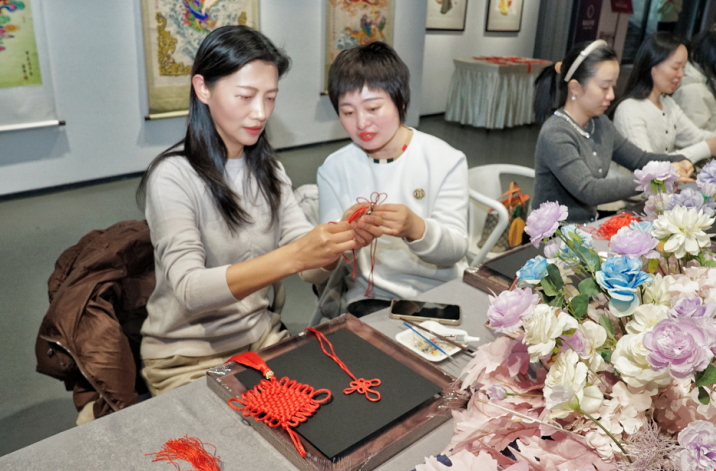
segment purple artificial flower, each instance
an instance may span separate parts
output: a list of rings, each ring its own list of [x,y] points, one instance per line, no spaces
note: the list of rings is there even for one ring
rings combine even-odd
[[[699,173],[696,179],[697,186],[702,189],[704,184],[716,184],[716,161],[712,161],[705,165]]]
[[[665,206],[665,210],[671,210],[678,206],[700,210],[710,217],[714,215],[713,205],[708,205],[705,201],[705,199],[702,193],[687,188],[679,193],[671,195]]]
[[[669,312],[669,317],[673,319],[681,317],[702,318],[706,318],[713,319],[716,307],[713,303],[709,303],[703,304],[703,300],[697,296],[693,296],[686,298],[676,299],[672,301],[672,308]]]
[[[707,327],[703,319],[684,317],[673,319],[666,319],[659,321],[653,329],[644,334],[643,345],[648,351],[646,359],[654,371],[660,371],[670,366],[670,376],[679,379],[689,378],[694,372],[704,370],[709,364],[714,355],[710,348],[713,342],[713,330]]]
[[[635,189],[643,191],[648,195],[654,194],[651,184],[655,179],[657,183],[663,183],[667,192],[672,193],[674,184],[678,179],[678,175],[672,163],[665,161],[651,161],[642,168],[634,171],[635,182],[639,184]]]
[[[566,346],[572,349],[577,353],[581,355],[585,355],[589,354],[591,347],[587,340],[584,336],[580,330],[576,330],[574,334],[568,337],[563,335],[559,337],[563,342]]]
[[[553,240],[550,240],[544,247],[544,256],[549,259],[553,258],[557,255],[560,250],[560,245],[557,241]]]
[[[610,240],[610,245],[612,252],[631,258],[637,258],[644,255],[648,258],[653,258],[658,257],[658,253],[653,249],[658,245],[658,241],[648,232],[633,230],[629,227],[621,227],[618,231]]]
[[[681,469],[693,471],[710,471],[716,468],[716,429],[712,423],[702,420],[696,420],[692,422],[678,434],[679,443],[683,449],[681,452]]]
[[[531,237],[531,241],[536,248],[544,238],[551,237],[559,227],[559,222],[566,220],[568,213],[567,207],[556,202],[543,202],[538,209],[532,211],[528,217],[526,223],[525,232]]]
[[[716,195],[716,183],[707,182],[700,186],[700,191],[701,189],[702,194],[708,198],[710,198]]]
[[[523,316],[529,315],[540,300],[539,294],[534,293],[529,288],[517,288],[511,291],[504,291],[498,296],[492,299],[492,303],[488,310],[487,314],[491,328],[498,332],[513,332],[522,325],[522,320]]]
[[[488,397],[491,401],[502,400],[506,397],[507,393],[503,386],[496,385],[492,385],[487,392]]]

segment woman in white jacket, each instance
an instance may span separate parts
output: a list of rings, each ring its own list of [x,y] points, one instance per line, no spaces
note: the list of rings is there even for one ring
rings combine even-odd
[[[677,89],[673,94],[673,98],[683,111],[686,116],[698,127],[710,131],[716,131],[716,24],[709,29],[704,31],[692,42],[689,61],[684,68],[684,75]]]
[[[685,155],[693,164],[716,154],[716,133],[699,129],[684,113],[671,97],[684,74],[683,70],[688,58],[688,52],[683,40],[671,33],[659,32],[646,38],[637,54],[634,66],[627,83],[625,94],[617,106],[614,116],[614,123],[619,132],[644,151]]]

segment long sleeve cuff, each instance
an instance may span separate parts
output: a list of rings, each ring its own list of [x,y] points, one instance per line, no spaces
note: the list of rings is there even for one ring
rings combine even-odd
[[[425,230],[422,238],[412,241],[406,241],[407,244],[412,252],[419,256],[423,256],[429,254],[435,250],[440,240],[440,228],[437,222],[430,219],[424,219],[425,225]]]
[[[693,163],[695,163],[699,161],[707,158],[711,156],[711,152],[709,147],[705,140],[698,143],[679,150],[675,153],[683,155],[687,158]]]

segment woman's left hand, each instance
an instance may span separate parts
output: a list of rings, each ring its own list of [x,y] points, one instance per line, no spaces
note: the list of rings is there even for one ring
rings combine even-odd
[[[381,218],[383,222],[383,234],[405,238],[411,241],[421,239],[425,232],[425,221],[410,210],[407,206],[399,204],[383,204],[376,207],[371,216],[376,216]]]
[[[694,172],[694,168],[692,163],[689,160],[685,159],[678,162],[674,162],[673,164],[679,176],[678,183],[691,183],[695,181],[692,177]]]

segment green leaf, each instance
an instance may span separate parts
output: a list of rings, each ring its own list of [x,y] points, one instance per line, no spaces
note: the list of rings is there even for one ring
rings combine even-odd
[[[564,286],[564,283],[558,268],[555,264],[550,264],[546,267],[548,274],[549,278],[552,283],[557,290],[561,290]]]
[[[695,377],[696,381],[695,382],[696,386],[707,386],[716,383],[716,368],[710,363],[703,372],[696,372]]]
[[[658,270],[659,266],[659,259],[653,258],[655,259],[649,259],[648,263],[647,270],[650,273],[654,273]]]
[[[701,387],[698,387],[698,401],[705,405],[708,405],[710,401],[710,397],[708,393],[705,388]]]
[[[604,360],[608,363],[611,363],[611,359],[612,353],[611,351],[602,351],[604,352],[600,352],[600,354]]]
[[[580,293],[589,296],[596,296],[600,294],[599,288],[595,280],[591,277],[585,279],[579,283],[578,288]]]
[[[652,180],[650,184],[652,190],[654,194],[658,194],[658,186],[655,180]]]
[[[540,285],[542,286],[544,292],[549,296],[555,296],[557,295],[557,291],[554,285],[550,279],[549,277],[545,277],[540,281]]]
[[[551,305],[551,303],[554,299],[554,296],[549,296],[543,291],[539,292],[542,296],[543,302],[546,304]]]
[[[704,266],[707,267],[713,268],[716,267],[716,262],[713,261],[715,260],[707,260]]]
[[[590,249],[580,246],[575,246],[574,250],[586,265],[591,272],[595,272],[599,270],[601,266],[601,260],[596,252]]]
[[[607,334],[610,338],[614,339],[615,335],[615,328],[614,324],[610,318],[603,314],[599,317],[599,324],[606,330]]]
[[[563,336],[570,337],[575,334],[577,329],[575,328],[574,328],[563,332],[562,334]]]
[[[580,245],[584,244],[582,238],[578,235],[576,231],[572,231],[574,232],[569,233],[571,239]]]
[[[574,315],[580,320],[587,312],[589,298],[586,294],[581,294],[576,296],[572,299],[570,303],[573,310]]]
[[[548,304],[551,306],[559,308],[563,308],[564,306],[564,298],[561,294],[557,296]]]

